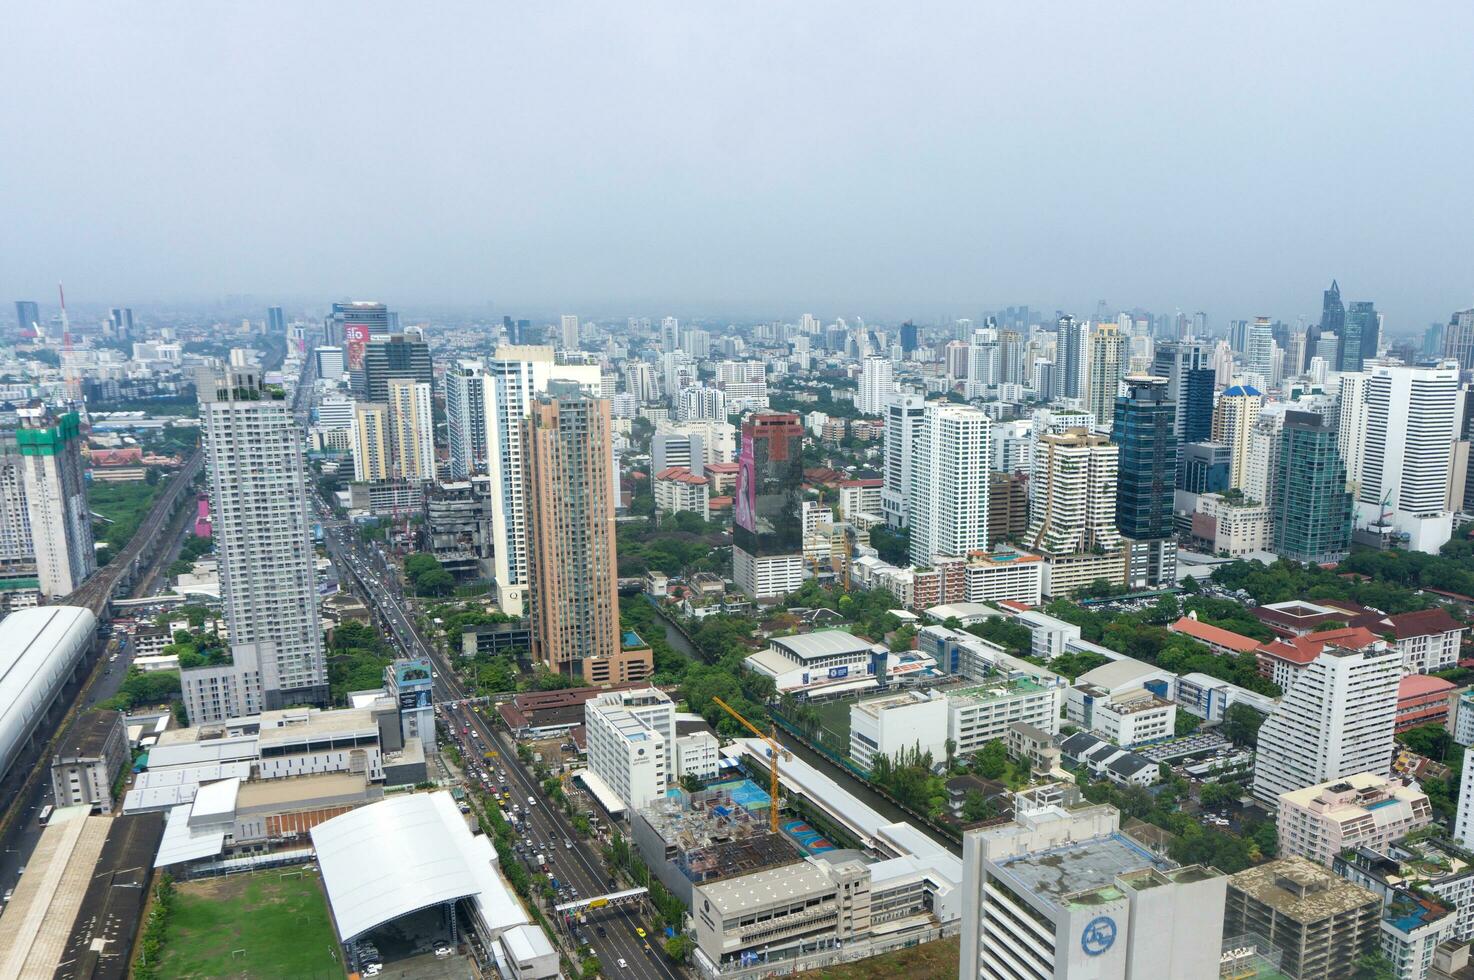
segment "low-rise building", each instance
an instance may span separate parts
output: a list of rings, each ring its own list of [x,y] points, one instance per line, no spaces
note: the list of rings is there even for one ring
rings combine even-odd
[[[1160,781],[1160,765],[1144,756],[1130,751],[1087,732],[1077,732],[1063,739],[1060,744],[1061,757],[1098,779],[1106,779],[1121,785],[1152,786]]]
[[[947,731],[958,755],[968,755],[981,750],[990,741],[1005,740],[1012,724],[1026,723],[1051,736],[1058,732],[1061,688],[1042,685],[1026,678],[997,675],[973,686],[950,692],[946,698],[949,713]]]
[[[1276,703],[1273,698],[1200,672],[1191,672],[1180,676],[1178,680],[1176,702],[1180,709],[1212,723],[1222,722],[1229,708],[1236,704],[1245,704],[1266,716]]]
[[[1453,683],[1438,677],[1422,674],[1407,674],[1399,682],[1395,731],[1402,732],[1418,726],[1430,724],[1446,725],[1449,719],[1451,700],[1450,695],[1457,688]]]
[[[1009,726],[1005,736],[1005,744],[1011,757],[1028,763],[1035,772],[1047,773],[1059,768],[1061,752],[1056,740],[1058,729],[1057,724],[1052,732],[1026,722],[1019,721]]]
[[[630,809],[637,809],[663,795],[674,777],[673,759],[675,734],[674,705],[669,697],[656,688],[637,688],[626,690],[605,692],[585,703],[585,726],[587,734],[589,770]]]
[[[1116,744],[1128,748],[1169,739],[1175,734],[1176,704],[1156,696],[1143,688],[1110,693],[1102,690],[1086,688],[1082,692],[1085,703],[1085,722],[1091,731]]]
[[[1376,894],[1334,875],[1330,870],[1298,855],[1267,862],[1230,876],[1222,930],[1225,936],[1253,935],[1261,938],[1281,951],[1280,971],[1292,978],[1330,978],[1353,975],[1357,961],[1381,947],[1381,899]]]
[[[1268,504],[1246,499],[1232,499],[1222,494],[1211,493],[1198,495],[1196,499],[1196,509],[1191,517],[1191,532],[1194,543],[1208,553],[1238,558],[1253,553],[1267,551],[1272,542],[1273,520]]]
[[[1394,646],[1403,657],[1404,669],[1406,673],[1430,673],[1448,669],[1457,665],[1464,634],[1467,628],[1453,619],[1447,610],[1442,606],[1385,617],[1385,629],[1371,628],[1381,634],[1390,634]]]
[[[683,512],[694,512],[704,520],[709,519],[710,486],[704,476],[695,474],[685,467],[670,467],[656,473],[653,478],[653,489],[657,515],[667,515]]]
[[[677,736],[674,741],[675,755],[675,773],[677,777],[691,776],[703,781],[709,781],[718,777],[720,766],[720,745],[715,735],[708,731],[698,731]]]
[[[1118,811],[1106,805],[1070,810],[1049,806],[1019,813],[1011,824],[968,832],[964,839],[964,906],[959,976],[967,979],[1088,977],[1139,980],[1218,977],[1227,878],[1213,868],[1179,865],[1154,855],[1120,832]]]
[[[1279,796],[1278,829],[1281,853],[1286,855],[1299,854],[1330,868],[1334,856],[1344,850],[1359,847],[1381,848],[1432,822],[1432,811],[1427,795],[1407,785],[1373,773],[1358,773],[1338,780],[1284,793]]]
[[[50,769],[55,806],[89,805],[104,814],[113,812],[115,802],[112,790],[119,774],[131,759],[123,713],[117,711],[98,710],[81,714],[52,757]]]
[[[1168,627],[1168,631],[1188,636],[1202,643],[1217,655],[1228,655],[1254,653],[1261,645],[1258,640],[1200,621],[1194,612],[1180,618]]]
[[[840,630],[830,629],[772,638],[768,649],[748,657],[744,662],[750,669],[773,679],[779,693],[792,693],[812,698],[851,693],[878,687],[877,672],[888,652],[887,648]]]
[[[1385,648],[1386,644],[1364,627],[1344,627],[1293,636],[1288,639],[1278,639],[1257,648],[1256,656],[1259,673],[1272,681],[1283,690],[1287,690],[1301,672],[1307,669],[1329,647],[1357,650]]]
[[[945,759],[949,709],[948,698],[937,691],[911,690],[858,702],[849,708],[851,759],[864,769],[871,769],[877,756],[894,759],[902,752],[930,753],[933,762]]]

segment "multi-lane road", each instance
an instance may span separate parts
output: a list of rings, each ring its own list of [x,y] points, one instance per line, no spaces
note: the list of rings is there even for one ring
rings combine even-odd
[[[468,747],[465,755],[466,767],[487,770],[497,788],[504,782],[499,773],[505,772],[513,800],[525,809],[518,835],[532,846],[524,848],[523,860],[531,864],[538,852],[548,856],[550,872],[562,887],[576,888],[579,898],[590,898],[618,890],[600,854],[575,831],[566,815],[547,801],[535,777],[518,761],[515,744],[506,732],[468,704],[462,703],[446,710],[444,718]],[[352,525],[333,520],[323,512],[324,542],[345,584],[355,585],[406,654],[430,659],[435,666],[435,697],[441,703],[464,702],[468,696],[446,658],[420,634],[396,587],[391,567],[375,549],[362,546]],[[643,906],[607,907],[589,912],[584,928],[606,976],[675,979],[682,974],[664,955],[661,936],[648,935],[649,953],[636,929],[649,930],[649,917],[639,914]],[[493,762],[483,762],[483,752],[496,752]]]

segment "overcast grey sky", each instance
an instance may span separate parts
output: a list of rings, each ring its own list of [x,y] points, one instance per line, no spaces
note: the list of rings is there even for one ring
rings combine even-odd
[[[59,278],[79,300],[123,302],[225,295],[372,296],[402,306],[434,302],[566,310],[928,315],[1020,302],[1092,312],[1096,303],[1207,310],[1213,318],[1318,314],[1320,290],[1335,275],[1348,300],[1374,298],[1397,333],[1474,302],[1474,3],[1460,2],[1069,3],[637,2],[612,3],[60,2],[6,4],[0,97],[0,298],[51,298]]]

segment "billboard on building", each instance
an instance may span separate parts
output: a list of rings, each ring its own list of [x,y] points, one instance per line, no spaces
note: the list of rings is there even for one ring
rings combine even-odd
[[[361,371],[363,367],[364,352],[370,336],[370,329],[367,324],[350,322],[344,324],[344,336],[345,358],[347,369],[353,371]]]

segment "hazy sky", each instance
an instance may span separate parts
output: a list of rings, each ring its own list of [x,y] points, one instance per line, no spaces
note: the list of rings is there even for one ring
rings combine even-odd
[[[141,303],[247,293],[331,300],[352,294],[400,305],[460,303],[542,311],[930,316],[1019,302],[1091,313],[1096,303],[1209,311],[1211,319],[1318,314],[1321,288],[1335,275],[1347,300],[1374,298],[1397,333],[1474,304],[1474,3],[1460,2],[1073,3],[637,2],[607,3],[59,2],[6,4],[0,97],[0,300],[52,297],[59,278],[79,300]]]

